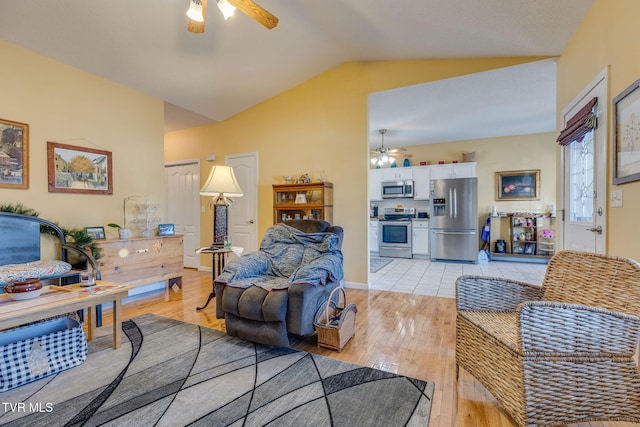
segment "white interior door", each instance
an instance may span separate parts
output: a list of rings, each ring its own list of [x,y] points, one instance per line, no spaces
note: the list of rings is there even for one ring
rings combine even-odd
[[[585,136],[583,142],[573,142],[562,149],[563,179],[562,197],[564,213],[564,249],[570,249],[605,254],[606,250],[606,213],[607,199],[606,182],[608,110],[607,68],[563,111],[563,125],[591,99],[597,97],[597,128]]]
[[[166,214],[167,222],[174,224],[176,234],[182,234],[184,243],[184,267],[199,268],[200,257],[194,251],[200,247],[200,217],[199,213],[200,199],[199,193],[200,183],[200,167],[199,160],[165,164],[165,186]]]
[[[229,237],[232,245],[244,248],[245,253],[257,250],[258,245],[257,232],[257,199],[258,153],[242,154],[225,156],[225,164],[232,167],[235,175],[243,191],[243,197],[233,198],[233,204],[229,207],[228,226]]]

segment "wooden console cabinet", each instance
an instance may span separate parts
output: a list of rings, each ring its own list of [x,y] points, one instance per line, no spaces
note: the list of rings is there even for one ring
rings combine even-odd
[[[133,286],[139,286],[164,281],[169,285],[176,283],[181,284],[181,278],[183,274],[183,238],[180,234],[175,236],[160,236],[144,238],[119,239],[96,241],[103,254],[98,261],[102,280]]]

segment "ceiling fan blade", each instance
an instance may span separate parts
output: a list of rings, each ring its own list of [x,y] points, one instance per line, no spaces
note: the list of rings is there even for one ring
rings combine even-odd
[[[402,151],[406,151],[406,148],[400,147],[395,147],[393,148],[389,148],[386,150],[390,153],[392,153]]]
[[[412,156],[411,154],[399,153],[388,153],[386,154],[390,157],[398,157],[402,158],[406,157],[410,157]]]
[[[229,3],[269,29],[273,29],[278,25],[279,19],[251,0],[229,0]]]
[[[206,16],[207,6],[207,0],[201,0],[202,4],[202,13],[204,18],[203,22],[198,22],[188,18],[188,31],[197,34],[203,33],[205,29]]]

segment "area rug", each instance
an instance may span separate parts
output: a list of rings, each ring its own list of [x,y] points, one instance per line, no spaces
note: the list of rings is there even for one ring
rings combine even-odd
[[[120,350],[110,348],[109,337],[102,337],[90,343],[89,355],[83,365],[0,394],[4,411],[0,411],[0,424],[23,426],[90,426],[99,425],[122,426],[307,426],[428,426],[434,383],[356,365],[329,358],[291,349],[258,345],[228,336],[220,331],[149,314],[122,323],[127,339]]]
[[[370,260],[370,271],[371,273],[375,273],[393,261],[392,259],[384,258],[375,258],[371,257]]]

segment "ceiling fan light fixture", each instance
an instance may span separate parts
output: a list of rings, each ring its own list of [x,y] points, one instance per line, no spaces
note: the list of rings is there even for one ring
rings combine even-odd
[[[228,20],[234,13],[236,9],[237,8],[230,4],[228,0],[217,0],[217,5],[223,16],[225,20]]]
[[[191,20],[198,22],[204,22],[203,10],[202,1],[200,0],[191,0],[189,8],[186,14]]]

